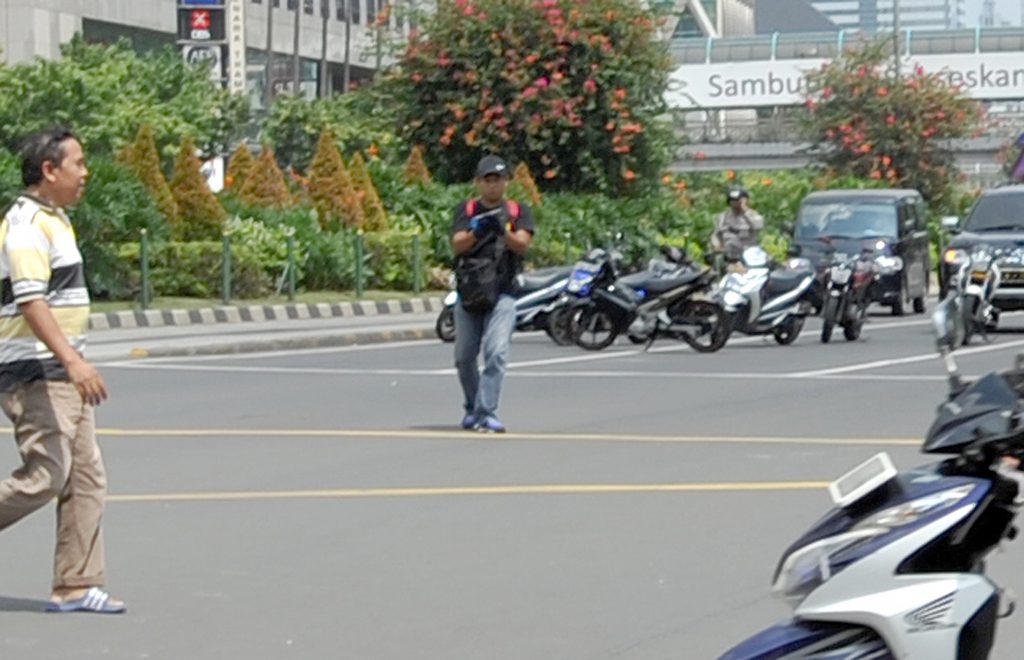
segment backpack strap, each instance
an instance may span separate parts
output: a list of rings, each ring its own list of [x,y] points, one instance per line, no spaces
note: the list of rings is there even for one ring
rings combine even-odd
[[[475,213],[477,202],[476,198],[472,198],[466,202],[465,207],[465,213],[468,218],[471,218]]]
[[[506,201],[506,206],[508,213],[510,219],[514,221],[519,219],[521,215],[521,208],[518,202],[514,200],[510,199]]]

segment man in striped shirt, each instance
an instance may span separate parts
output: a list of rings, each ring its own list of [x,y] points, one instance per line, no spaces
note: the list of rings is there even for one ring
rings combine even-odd
[[[0,406],[12,422],[22,465],[0,484],[0,531],[53,500],[57,499],[57,537],[52,594],[45,610],[55,612],[81,611],[120,613],[127,609],[101,589],[106,575],[101,523],[106,489],[106,474],[95,434],[93,408],[108,397],[101,374],[82,356],[89,314],[89,298],[74,231],[62,208],[80,200],[88,174],[82,146],[70,131],[54,129],[28,137],[22,152],[22,177],[27,191],[17,199],[0,223]]]

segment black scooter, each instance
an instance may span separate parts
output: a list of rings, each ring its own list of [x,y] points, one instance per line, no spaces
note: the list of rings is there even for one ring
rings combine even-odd
[[[588,287],[589,295],[575,302],[571,317],[571,336],[576,344],[587,350],[601,350],[611,345],[620,334],[625,334],[634,343],[646,343],[648,348],[658,337],[665,336],[685,340],[688,336],[685,328],[677,321],[684,316],[695,294],[709,289],[714,280],[714,273],[708,268],[696,267],[679,248],[666,246],[661,249],[665,259],[647,270],[620,277],[611,256],[598,263]]]

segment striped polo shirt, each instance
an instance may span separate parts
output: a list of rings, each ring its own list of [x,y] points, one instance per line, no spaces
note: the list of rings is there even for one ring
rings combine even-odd
[[[20,383],[38,379],[64,380],[68,378],[66,371],[45,344],[38,340],[21,313],[18,304],[37,299],[46,299],[60,328],[71,344],[80,353],[84,352],[90,305],[81,256],[70,221],[61,209],[52,207],[24,193],[7,212],[0,226],[0,279],[3,283],[0,305],[0,391],[9,391]]]

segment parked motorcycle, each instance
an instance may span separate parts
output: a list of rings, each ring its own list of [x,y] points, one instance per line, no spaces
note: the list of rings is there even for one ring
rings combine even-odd
[[[653,261],[646,270],[620,277],[613,259],[605,259],[585,274],[577,275],[581,280],[586,279],[585,295],[578,295],[571,314],[571,331],[574,343],[588,350],[600,350],[612,344],[620,334],[626,334],[632,342],[650,344],[659,336],[669,335],[681,339],[684,328],[675,323],[672,316],[679,316],[694,294],[709,289],[713,278],[710,269],[695,267],[677,247],[666,246],[661,249],[665,258]],[[575,286],[571,279],[569,291]]]
[[[557,266],[520,274],[516,276],[516,331],[547,330],[549,314],[557,307],[559,298],[567,283],[572,269],[566,266]],[[444,300],[444,306],[439,315],[435,324],[435,333],[444,342],[454,342],[456,332],[454,310],[458,297],[453,275],[449,282],[450,290]]]
[[[870,288],[876,273],[875,260],[870,251],[863,251],[853,258],[840,254],[833,255],[824,290],[824,300],[822,310],[822,320],[821,341],[825,343],[829,342],[836,326],[842,327],[844,336],[848,341],[854,341],[859,338],[870,301]]]
[[[815,300],[820,300],[820,293],[816,287],[815,272],[807,259],[791,259],[782,267],[772,269],[768,254],[759,246],[744,249],[740,262],[733,266],[734,270],[726,274],[714,289],[710,303],[696,312],[704,317],[694,319],[703,334],[695,338],[699,351],[715,352],[724,346],[733,331],[753,336],[771,334],[780,345],[792,344],[799,335]]]
[[[997,327],[1000,312],[992,303],[993,296],[1001,282],[1001,272],[999,260],[1003,253],[983,244],[975,247],[966,260],[950,278],[947,288],[947,298],[954,297],[963,321],[962,344],[967,345],[973,335],[979,334],[988,342],[987,332]]]
[[[721,660],[748,660],[772,658],[864,658],[915,660],[985,660],[992,650],[997,620],[1010,614],[1014,603],[985,573],[985,558],[1003,542],[1017,536],[1013,522],[1021,503],[1022,477],[1003,459],[1024,457],[1024,364],[1019,357],[1012,370],[990,373],[968,384],[960,378],[952,355],[960,317],[951,299],[939,304],[932,319],[939,331],[939,349],[949,372],[950,393],[926,435],[922,452],[950,456],[942,462],[899,473],[885,453],[879,454],[839,478],[828,487],[835,507],[785,552],[775,573],[773,593],[793,605],[793,618],[757,634],[725,653]]]

